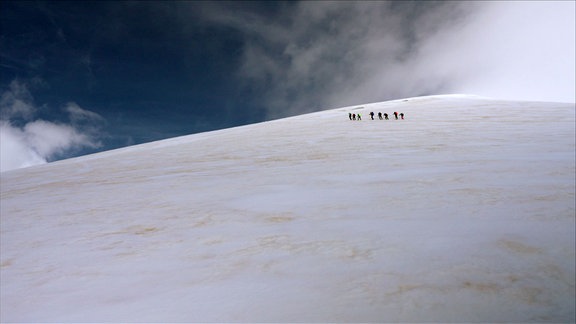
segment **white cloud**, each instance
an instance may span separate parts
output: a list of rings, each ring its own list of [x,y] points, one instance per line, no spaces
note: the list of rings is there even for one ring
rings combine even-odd
[[[100,115],[82,108],[78,104],[71,102],[62,109],[68,113],[69,123],[57,122],[35,119],[37,109],[33,104],[33,99],[25,83],[18,81],[13,81],[9,90],[2,94],[1,108],[0,135],[1,158],[0,168],[1,172],[45,163],[58,156],[62,156],[72,151],[84,148],[96,148],[101,146],[99,140],[99,127],[104,120]],[[18,123],[10,122],[17,119]]]
[[[46,163],[46,159],[42,158],[29,144],[25,132],[18,128],[11,125],[5,121],[0,121],[0,172]]]
[[[446,44],[455,50],[450,58],[455,61],[461,61],[460,65],[467,64],[461,68],[468,74],[461,77],[459,84],[454,84],[453,88],[463,92],[473,91],[477,94],[509,99],[575,102],[576,74],[576,9],[574,1],[553,1],[499,2],[486,2],[482,10],[470,20],[462,31],[452,33],[451,38]]]
[[[25,125],[24,130],[28,144],[39,154],[44,157],[49,158],[55,155],[64,153],[65,151],[83,146],[94,147],[99,147],[98,143],[91,139],[88,135],[81,133],[70,125],[58,124],[42,120],[38,120]]]

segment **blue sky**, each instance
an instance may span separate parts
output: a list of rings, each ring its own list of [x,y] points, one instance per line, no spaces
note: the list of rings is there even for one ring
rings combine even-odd
[[[0,6],[0,92],[2,171],[167,138],[252,123],[330,108],[423,95],[451,93],[468,93],[506,99],[574,102],[575,72],[575,7],[573,1],[515,1],[509,2],[433,1],[335,1],[192,2],[180,1],[1,1]]]

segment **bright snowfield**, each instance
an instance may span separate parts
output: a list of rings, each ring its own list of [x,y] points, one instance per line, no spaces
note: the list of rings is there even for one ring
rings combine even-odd
[[[480,322],[575,322],[575,104],[497,101],[469,96],[434,96],[349,107],[151,143],[1,174],[1,321],[6,322]],[[368,112],[405,112],[406,120],[370,120]],[[349,121],[348,112],[361,113],[363,121]]]

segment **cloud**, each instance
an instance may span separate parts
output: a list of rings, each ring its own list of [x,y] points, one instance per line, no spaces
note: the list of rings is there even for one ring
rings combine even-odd
[[[70,120],[75,124],[87,122],[101,122],[105,120],[98,114],[84,109],[74,102],[69,102],[64,109],[69,115]]]
[[[88,135],[80,132],[70,125],[59,124],[42,120],[37,120],[26,124],[23,130],[26,137],[26,141],[39,155],[47,158],[64,153],[68,150],[83,146],[94,147],[98,147],[99,143],[95,141]]]
[[[304,1],[283,9],[279,15],[267,17],[254,17],[252,12],[235,11],[232,15],[224,7],[219,11],[213,5],[208,16],[215,23],[222,24],[240,31],[244,36],[244,49],[238,74],[247,88],[255,88],[264,94],[264,100],[270,118],[278,117],[326,108],[372,101],[378,101],[417,94],[434,93],[445,83],[443,72],[435,67],[434,61],[427,65],[418,65],[422,43],[432,34],[447,29],[470,11],[459,2],[443,5],[433,2],[310,2]]]
[[[575,1],[552,1],[500,2],[496,1],[483,4],[482,9],[469,19],[461,30],[436,36],[439,41],[427,44],[427,52],[435,54],[435,59],[443,59],[456,62],[460,65],[455,79],[450,88],[458,92],[473,92],[477,94],[508,99],[575,102],[576,34]],[[434,44],[442,44],[453,52],[442,52],[440,48],[434,48]]]
[[[240,66],[236,73],[246,87],[263,93],[261,100],[268,107],[268,116],[272,118],[327,108],[420,95],[447,93],[469,93],[506,99],[574,102],[575,22],[573,1],[520,2],[456,1],[431,2],[423,1],[380,1],[376,2],[314,1],[303,1],[279,6],[264,13],[240,7],[231,11],[226,4],[213,3],[202,11],[205,22],[231,28],[242,35],[244,44]]]
[[[11,84],[9,89],[2,94],[0,110],[2,118],[0,122],[0,143],[1,151],[0,172],[46,163],[51,160],[82,148],[97,148],[102,145],[98,139],[101,135],[99,133],[100,127],[105,121],[100,115],[82,108],[74,102],[68,103],[62,110],[68,114],[68,123],[36,119],[38,109],[33,103],[33,98],[26,84],[22,81],[14,80]]]
[[[22,83],[15,80],[9,84],[9,90],[1,94],[0,101],[0,116],[2,120],[16,118],[30,119],[36,113],[36,109],[33,104],[33,98],[27,87]]]
[[[27,141],[27,136],[23,130],[13,126],[6,121],[2,120],[0,123],[0,172],[46,163],[46,159],[36,152]]]

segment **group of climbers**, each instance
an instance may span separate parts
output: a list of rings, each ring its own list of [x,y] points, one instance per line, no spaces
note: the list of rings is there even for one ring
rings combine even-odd
[[[357,114],[353,113],[349,113],[349,119],[352,120],[362,120],[360,115],[358,112]],[[389,120],[389,117],[387,113],[382,114],[381,112],[378,112],[378,118],[381,120]],[[394,112],[393,114],[396,120],[400,119],[399,118],[403,120],[404,118],[404,113],[402,113]],[[370,112],[369,114],[371,118],[371,120],[374,120],[374,112]]]

